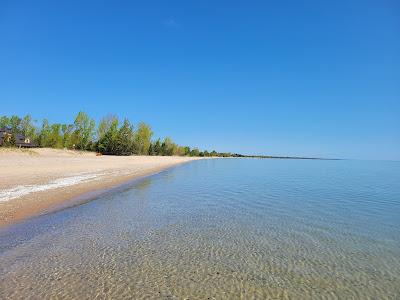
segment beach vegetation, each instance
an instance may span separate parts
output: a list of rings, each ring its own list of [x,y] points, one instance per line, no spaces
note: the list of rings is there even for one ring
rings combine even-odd
[[[76,140],[76,149],[83,150],[90,150],[93,139],[95,126],[95,122],[94,120],[89,118],[89,117],[86,113],[82,111],[78,113],[74,122],[75,131],[74,132],[74,137]]]
[[[133,128],[128,119],[125,119],[123,124],[119,130],[117,135],[116,138],[116,145],[115,154],[118,155],[130,155],[134,154],[135,148],[135,134]]]
[[[188,146],[181,146],[174,142],[171,137],[153,139],[154,133],[150,125],[144,122],[139,122],[136,127],[127,119],[120,123],[117,116],[111,114],[107,115],[100,120],[97,127],[95,121],[86,113],[82,111],[77,114],[72,124],[50,123],[48,119],[43,119],[40,126],[29,114],[21,118],[15,115],[9,116],[0,116],[0,128],[7,128],[12,133],[12,137],[1,145],[11,147],[15,146],[15,135],[21,134],[33,141],[36,146],[41,147],[94,151],[107,155],[137,155],[170,156],[174,155],[183,156],[220,157],[233,156],[229,153],[224,153],[201,151],[197,148],[192,148]]]
[[[150,146],[151,142],[151,138],[153,134],[153,132],[150,126],[150,125],[147,124],[143,122],[139,122],[137,130],[135,135],[136,153],[134,154],[144,155],[148,155],[149,153]]]

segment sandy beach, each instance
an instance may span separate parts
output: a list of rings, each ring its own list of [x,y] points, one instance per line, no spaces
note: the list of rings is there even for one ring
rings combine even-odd
[[[19,150],[0,149],[0,226],[11,224],[29,217],[48,212],[61,205],[68,205],[68,201],[91,192],[114,187],[133,179],[152,174],[176,165],[194,160],[201,159],[194,157],[146,156],[98,156],[94,153],[65,150],[47,149]]]

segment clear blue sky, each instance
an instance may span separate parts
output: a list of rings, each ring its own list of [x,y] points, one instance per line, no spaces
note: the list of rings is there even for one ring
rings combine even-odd
[[[97,120],[110,112],[135,122],[143,120],[151,124],[158,137],[169,135],[178,143],[221,151],[262,154],[315,156],[372,159],[400,159],[400,2],[396,0],[326,1],[36,1],[2,0],[0,4],[0,115],[31,113],[37,120],[48,117],[51,122],[72,122],[78,110],[84,110]]]

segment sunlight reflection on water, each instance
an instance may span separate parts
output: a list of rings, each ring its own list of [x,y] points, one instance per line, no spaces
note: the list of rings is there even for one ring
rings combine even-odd
[[[102,196],[88,203],[34,219],[0,231],[0,298],[48,298],[55,297],[80,299],[107,298],[121,299],[126,298],[228,299],[237,298],[319,298],[396,299],[400,293],[400,164],[395,162],[220,159],[193,162],[136,182],[124,190]]]

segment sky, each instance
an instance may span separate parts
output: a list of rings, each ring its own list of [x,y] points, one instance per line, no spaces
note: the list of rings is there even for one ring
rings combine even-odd
[[[0,0],[0,115],[31,115],[40,122],[44,117],[53,122],[72,123],[76,114],[82,109],[97,121],[111,113],[135,122],[144,121],[151,124],[156,137],[171,136],[177,143],[212,150],[241,153],[339,158],[400,160],[400,2],[396,0],[328,1],[111,1],[41,1]]]

